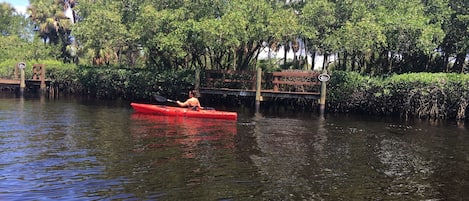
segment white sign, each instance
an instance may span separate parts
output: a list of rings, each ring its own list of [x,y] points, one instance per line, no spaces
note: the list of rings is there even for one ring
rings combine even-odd
[[[22,69],[26,68],[26,64],[24,62],[20,62],[19,64],[18,62],[18,68]]]
[[[318,77],[319,81],[324,82],[326,82],[330,80],[330,76],[327,74],[320,74]]]

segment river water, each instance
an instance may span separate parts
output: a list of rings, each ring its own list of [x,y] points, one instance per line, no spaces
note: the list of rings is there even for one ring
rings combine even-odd
[[[223,108],[239,112],[238,121],[179,118],[136,114],[127,102],[66,98],[51,99],[38,97],[21,98],[3,95],[0,100],[0,200],[467,200],[469,195],[469,134],[467,125],[450,122],[406,121],[398,119],[345,115],[328,115],[324,118],[298,111],[262,111],[256,114],[248,108]]]

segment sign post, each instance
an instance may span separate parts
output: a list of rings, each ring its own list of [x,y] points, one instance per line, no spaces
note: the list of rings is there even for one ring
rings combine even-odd
[[[17,64],[19,69],[20,69],[20,92],[22,96],[24,94],[24,90],[26,86],[25,79],[25,73],[24,69],[26,68],[26,64],[23,62],[21,62]]]
[[[258,113],[260,109],[260,103],[262,100],[261,92],[262,76],[262,69],[261,67],[257,67],[256,85],[256,90],[255,105],[256,113]]]
[[[322,73],[318,76],[318,80],[321,81],[321,86],[320,97],[319,104],[320,116],[324,116],[325,111],[326,93],[326,82],[329,81],[330,77],[327,73],[327,70],[324,69]]]

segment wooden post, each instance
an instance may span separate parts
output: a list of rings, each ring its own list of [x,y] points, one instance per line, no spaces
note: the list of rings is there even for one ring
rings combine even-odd
[[[46,73],[45,75],[45,66],[46,65],[42,64],[40,66],[41,73],[40,80],[41,84],[40,82],[40,90],[42,94],[45,94],[46,90],[45,77]]]
[[[25,77],[25,73],[24,68],[21,68],[20,73],[20,92],[22,96],[24,94],[25,86],[26,88]]]
[[[21,62],[17,64],[17,66],[20,70],[20,92],[21,96],[23,96],[26,85],[25,80],[25,73],[24,68],[25,70],[26,64],[23,62]]]
[[[326,82],[321,82],[321,86],[320,99],[319,108],[320,112],[320,116],[324,116],[325,110],[326,94]]]
[[[279,92],[279,86],[278,82],[279,80],[278,76],[275,76],[274,74],[274,86],[273,90],[277,92],[278,90]]]
[[[261,67],[257,67],[256,86],[256,98],[255,103],[256,113],[258,113],[260,108],[260,103],[262,99],[261,94],[262,75],[262,69]]]
[[[320,93],[319,108],[320,116],[323,117],[325,112],[326,94],[326,84],[329,79],[329,75],[327,75],[327,71],[325,68],[322,73],[322,74],[319,75],[318,78],[321,82],[321,89]]]

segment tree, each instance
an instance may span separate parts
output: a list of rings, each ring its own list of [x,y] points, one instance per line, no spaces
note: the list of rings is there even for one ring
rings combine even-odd
[[[415,0],[403,1],[383,0],[331,1],[327,0],[305,1],[273,0],[200,0],[196,1],[178,0],[80,0],[79,4],[71,0],[60,0],[50,3],[44,0],[32,0],[29,10],[40,37],[45,43],[59,47],[62,54],[58,57],[68,61],[76,54],[89,63],[113,65],[135,66],[145,62],[147,67],[166,69],[182,68],[201,69],[230,69],[245,70],[254,69],[261,49],[266,48],[276,51],[282,47],[293,50],[295,67],[300,68],[302,60],[298,55],[301,42],[305,44],[307,55],[323,54],[326,58],[330,55],[339,55],[339,62],[333,65],[337,68],[359,71],[363,73],[380,74],[444,70],[440,65],[443,56],[447,63],[450,57],[455,57],[454,68],[448,68],[449,71],[463,71],[468,48],[467,31],[468,14],[465,0]],[[71,7],[76,14],[71,22],[69,15]]]
[[[30,51],[30,43],[32,40],[32,30],[29,24],[28,18],[21,14],[16,11],[10,4],[4,3],[0,3],[0,43],[2,47],[0,50],[0,62],[6,60],[11,59],[17,61],[28,59],[33,57]]]
[[[342,69],[351,69],[359,71],[363,73],[375,73],[379,74],[396,72],[425,71],[429,63],[429,58],[433,55],[444,35],[437,20],[431,20],[436,17],[425,12],[425,5],[421,2],[417,0],[409,1],[393,1],[389,0],[377,1],[360,0],[358,1],[338,1],[336,4],[336,22],[334,33],[325,42],[339,53],[339,61]]]
[[[16,11],[10,4],[6,3],[0,3],[0,32],[1,36],[6,36],[14,34],[16,34],[19,30],[18,15]]]
[[[177,60],[180,60],[184,58],[185,54],[183,50],[184,40],[184,33],[180,26],[181,21],[186,21],[183,10],[172,10],[168,9],[159,11],[150,5],[146,5],[142,10],[142,14],[137,19],[132,29],[139,35],[139,40],[147,52],[148,56],[148,65],[157,67],[157,66],[169,68],[176,66]]]
[[[295,50],[294,63],[298,64],[297,68],[300,68],[300,61],[303,61],[303,59],[299,59],[296,55],[299,49],[299,39],[301,32],[300,25],[298,21],[298,17],[292,7],[282,6],[278,4],[273,6],[273,11],[272,16],[269,17],[269,25],[267,28],[269,34],[266,42],[267,42],[269,50],[278,51],[282,45],[284,48],[284,53],[283,61],[284,65],[287,64],[286,55],[287,49],[292,46],[298,47]]]
[[[388,51],[384,52],[385,56],[390,55],[388,58],[392,65],[392,61],[399,62],[401,65],[394,69],[389,68],[387,72],[396,72],[423,71],[425,66],[425,62],[420,60],[414,59],[420,55],[429,55],[438,48],[438,45],[444,35],[441,29],[439,28],[440,24],[432,24],[429,16],[425,14],[425,6],[419,1],[408,1],[404,2],[386,1],[386,3],[378,6],[377,9],[378,19],[382,27],[385,27],[385,33],[387,40],[387,47]]]
[[[72,33],[79,45],[85,50],[82,54],[87,58],[89,63],[95,65],[114,65],[119,64],[119,57],[118,53],[126,47],[126,42],[129,38],[128,32],[124,24],[122,24],[122,18],[117,8],[117,4],[110,3],[106,4],[96,4],[92,5],[86,4],[80,5],[79,9],[86,5],[88,9],[93,11],[83,18],[83,20],[76,24]],[[101,9],[105,7],[107,9]]]
[[[302,33],[308,45],[312,55],[316,55],[316,50],[321,54],[325,54],[325,62],[328,60],[327,55],[331,54],[335,51],[339,50],[338,46],[334,49],[331,43],[329,43],[326,41],[338,26],[338,22],[335,16],[336,12],[335,8],[335,4],[326,0],[318,0],[320,1],[309,2],[303,7],[301,11],[300,20],[302,27]]]
[[[62,58],[64,62],[69,62],[73,59],[70,54],[67,48],[72,42],[70,34],[75,18],[71,9],[74,7],[76,2],[73,0],[62,0],[54,1],[51,5],[50,1],[42,0],[30,0],[30,6],[27,11],[30,13],[30,17],[38,33],[38,36],[42,39],[45,44],[53,45],[60,49],[61,54],[56,57]],[[67,12],[72,13],[68,16]]]
[[[458,72],[463,73],[467,64],[465,63],[466,58],[469,53],[469,6],[466,0],[456,0],[448,2],[451,9],[450,15],[444,21],[443,28],[446,34],[446,35],[441,46],[442,49],[445,54],[445,59],[447,68],[446,69],[447,72]],[[449,58],[451,57],[455,57],[454,64],[451,69]]]

